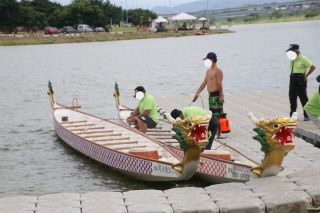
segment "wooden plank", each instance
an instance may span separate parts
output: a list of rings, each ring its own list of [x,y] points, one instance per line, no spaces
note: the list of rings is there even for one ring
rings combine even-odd
[[[80,131],[84,130],[84,131],[96,129],[103,129],[106,127],[90,127],[92,128],[88,128],[74,129],[67,129],[70,131]]]
[[[96,138],[101,137],[116,136],[121,136],[121,134],[107,134],[105,135],[95,135],[81,136],[84,138]]]
[[[108,146],[118,145],[127,144],[135,144],[139,142],[136,141],[129,141],[125,142],[113,143],[106,143],[101,145]]]
[[[159,133],[146,133],[147,135],[152,136],[173,136],[173,134]]]
[[[153,137],[159,140],[168,139],[174,139],[171,137]]]
[[[80,123],[86,122],[86,120],[81,120],[83,121],[77,121],[65,122],[60,123],[62,124],[67,124]]]
[[[96,125],[94,124],[81,124],[77,125],[63,126],[66,128],[79,127],[92,126]]]
[[[78,135],[92,134],[101,133],[111,133],[114,131],[112,130],[107,130],[103,131],[94,131],[88,132],[90,131],[86,132],[78,133]]]
[[[126,138],[111,138],[103,139],[91,140],[89,141],[95,142],[102,141],[106,141],[121,140],[127,140],[131,139],[128,137],[124,137]]]
[[[130,147],[126,147],[118,148],[114,148],[114,150],[118,150],[116,151],[127,149],[139,148],[143,148],[148,146],[132,146]]]
[[[171,130],[163,130],[153,129],[149,129],[148,128],[147,133],[150,132],[171,132]]]
[[[167,144],[180,143],[178,141],[166,141],[168,142],[163,142]]]

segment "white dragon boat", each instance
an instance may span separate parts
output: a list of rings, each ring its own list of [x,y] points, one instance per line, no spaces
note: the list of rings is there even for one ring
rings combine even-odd
[[[257,163],[242,154],[233,148],[223,143],[215,141],[212,150],[206,150],[201,154],[200,163],[197,170],[196,176],[206,181],[213,183],[242,182],[248,181],[252,175],[250,169],[257,166]],[[179,146],[179,142],[173,138],[174,133],[171,129],[172,125],[163,120],[161,120],[155,129],[149,129],[145,134],[160,142],[161,144],[165,145],[172,155],[179,159],[183,159],[183,150]],[[120,95],[118,86],[116,82],[114,95],[119,118],[123,123],[129,126],[127,122],[127,118],[134,110],[130,108],[120,104]]]
[[[123,173],[139,180],[148,181],[177,181],[190,179],[196,172],[198,166],[200,155],[198,159],[188,160],[181,165],[181,157],[173,152],[169,148],[158,141],[127,126],[86,113],[78,110],[80,108],[75,100],[73,106],[69,107],[56,103],[54,97],[54,93],[50,81],[48,93],[50,100],[53,116],[54,128],[58,136],[68,145],[80,153],[105,165],[119,172]]]

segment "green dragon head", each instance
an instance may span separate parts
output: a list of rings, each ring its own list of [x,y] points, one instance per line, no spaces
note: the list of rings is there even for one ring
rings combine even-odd
[[[252,138],[259,141],[262,146],[261,151],[265,152],[265,156],[261,164],[250,171],[252,171],[259,176],[270,176],[278,174],[278,172],[282,170],[282,163],[284,156],[296,146],[293,143],[294,134],[294,130],[297,125],[297,113],[294,113],[291,118],[287,117],[277,117],[270,119],[256,119],[251,112],[249,115],[250,119],[254,122],[257,127],[252,129],[258,134]]]
[[[200,149],[201,149],[205,148],[208,142],[207,133],[207,131],[210,119],[206,116],[192,116],[194,117],[184,119],[182,120],[176,121],[172,124],[175,126],[171,129],[177,134],[173,136],[173,137],[179,141],[180,145],[180,147],[184,150],[186,150],[188,146],[193,146],[195,145],[200,147]]]

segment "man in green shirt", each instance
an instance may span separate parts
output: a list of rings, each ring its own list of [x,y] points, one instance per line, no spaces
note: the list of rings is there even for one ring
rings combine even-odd
[[[313,123],[319,128],[320,128],[320,85],[318,91],[315,92],[305,105],[304,108],[304,109]],[[320,84],[320,74],[317,78],[317,80]]]
[[[286,52],[291,52],[296,56],[295,59],[290,62],[291,73],[290,78],[289,90],[290,110],[290,117],[297,109],[297,98],[298,96],[303,107],[308,102],[307,91],[307,79],[310,74],[315,70],[315,67],[311,61],[300,53],[299,46],[298,44],[290,44],[289,48]],[[306,112],[304,110],[304,121],[306,121],[310,120]]]
[[[134,97],[139,100],[137,108],[134,111],[127,119],[128,122],[134,124],[136,128],[145,133],[146,132],[148,128],[155,128],[158,122],[158,118],[157,105],[153,96],[146,92],[145,88],[141,86],[139,86],[134,89],[135,93]]]
[[[185,107],[181,110],[177,109],[172,110],[171,114],[169,115],[175,119],[179,118],[178,117],[182,119],[189,118],[193,116],[210,116],[212,117],[208,111],[198,107],[189,106],[191,107]],[[210,119],[208,129],[211,133],[211,137],[209,138],[207,147],[204,149],[209,150],[210,150],[212,146],[213,141],[219,125],[218,124],[217,119]]]

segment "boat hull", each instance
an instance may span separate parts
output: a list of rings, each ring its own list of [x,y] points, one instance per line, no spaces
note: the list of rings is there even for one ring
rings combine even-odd
[[[172,169],[172,165],[158,162],[125,154],[104,147],[97,144],[92,143],[74,134],[66,129],[59,123],[54,118],[54,127],[57,134],[65,143],[77,151],[92,159],[97,161],[119,172],[123,173],[132,177],[139,180],[148,181],[177,181],[185,178],[179,176],[182,174]]]

